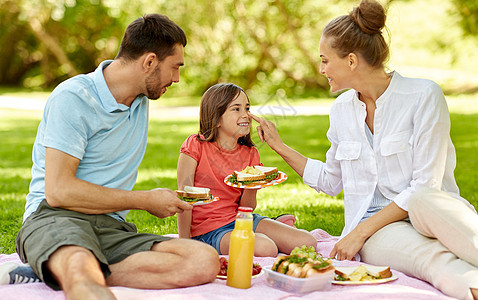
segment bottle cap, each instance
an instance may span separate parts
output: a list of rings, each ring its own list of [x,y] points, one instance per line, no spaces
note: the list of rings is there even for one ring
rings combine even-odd
[[[244,207],[242,206],[238,208],[238,211],[243,212],[253,212],[253,208],[249,207]]]

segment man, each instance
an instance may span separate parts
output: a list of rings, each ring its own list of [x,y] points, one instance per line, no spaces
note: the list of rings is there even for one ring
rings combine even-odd
[[[132,191],[137,175],[137,170],[145,152],[148,121],[148,99],[158,99],[172,83],[179,81],[179,68],[184,65],[183,49],[187,42],[183,30],[164,15],[151,14],[133,21],[127,28],[115,61],[103,61],[94,72],[72,78],[59,85],[49,97],[33,148],[33,168],[23,225],[17,237],[17,250],[23,262],[28,262],[41,280],[54,289],[63,289],[67,299],[115,299],[108,286],[120,286],[151,289],[174,288],[201,284],[213,281],[220,268],[217,252],[208,245],[190,239],[173,239],[156,235],[136,232],[135,225],[124,221],[129,209],[142,209],[162,219],[193,207],[178,199],[174,191],[160,188],[148,191]]]

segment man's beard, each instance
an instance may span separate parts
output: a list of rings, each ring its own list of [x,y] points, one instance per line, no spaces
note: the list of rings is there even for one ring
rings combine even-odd
[[[170,86],[172,83],[166,84],[168,85],[160,86],[158,89],[158,85],[157,82],[161,82],[160,70],[159,66],[157,67],[156,67],[152,74],[149,75],[146,79],[146,95],[149,99],[154,100],[155,100],[159,99],[162,94],[161,91],[166,87]]]

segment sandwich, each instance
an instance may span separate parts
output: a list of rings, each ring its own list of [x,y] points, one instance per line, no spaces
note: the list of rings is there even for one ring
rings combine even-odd
[[[234,171],[228,181],[232,183],[238,183],[244,185],[248,185],[250,186],[264,184],[276,179],[279,174],[278,169],[275,167],[253,166],[248,166],[241,171]]]
[[[212,201],[214,197],[213,196],[210,192],[210,188],[197,187],[189,186],[185,186],[184,185],[183,190],[176,190],[177,196],[182,200],[192,204],[195,202],[204,201]]]
[[[335,269],[330,259],[321,257],[319,258],[313,259],[302,254],[295,254],[291,255],[286,255],[288,256],[281,255],[277,257],[271,269],[271,270],[294,277],[301,278],[307,278],[319,275],[326,273]]]
[[[380,266],[362,265],[359,266],[349,267],[336,267],[335,271],[336,277],[335,275],[335,280],[340,281],[370,281],[392,277],[392,273],[389,266]]]

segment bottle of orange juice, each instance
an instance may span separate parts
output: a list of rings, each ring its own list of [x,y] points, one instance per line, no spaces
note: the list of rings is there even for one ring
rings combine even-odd
[[[227,285],[232,287],[246,289],[251,286],[251,282],[253,262],[254,246],[255,235],[253,231],[253,220],[252,213],[253,209],[249,207],[239,207],[234,229],[231,233],[229,251],[229,260],[227,274]]]

